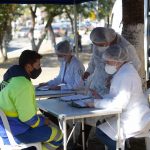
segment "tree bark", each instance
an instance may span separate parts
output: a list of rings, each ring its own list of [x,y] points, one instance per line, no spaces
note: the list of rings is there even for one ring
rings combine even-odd
[[[7,38],[7,34],[5,30],[1,43],[0,41],[0,47],[1,57],[1,61],[0,62],[4,62],[8,59],[7,52],[7,41],[8,43]]]
[[[56,45],[56,41],[54,32],[52,26],[53,18],[51,17],[50,16],[45,27],[47,30],[47,31],[49,34],[52,47],[53,50]]]
[[[1,45],[0,47],[0,51],[1,55],[0,59],[1,57],[0,63],[2,63],[6,61],[6,59],[3,53],[3,49]]]
[[[35,20],[36,16],[36,6],[35,6],[33,11],[33,8],[30,4],[29,8],[31,13],[32,26],[30,30],[30,37],[32,49],[35,51],[38,51],[35,41],[34,36]]]
[[[65,8],[66,12],[67,15],[70,20],[72,32],[73,35],[74,33],[74,23],[72,18],[69,12],[70,11],[66,9]]]
[[[123,12],[123,24],[122,35],[132,44],[133,44],[136,49],[138,55],[141,61],[141,67],[139,71],[139,73],[142,79],[143,87],[145,90],[146,86],[146,73],[145,69],[144,52],[144,1],[142,0],[122,0]]]
[[[49,26],[49,31],[50,35],[51,43],[53,47],[53,49],[56,45],[55,35],[51,24]]]

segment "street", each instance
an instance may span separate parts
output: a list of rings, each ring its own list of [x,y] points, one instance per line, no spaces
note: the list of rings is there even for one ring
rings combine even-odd
[[[31,49],[31,44],[28,38],[17,38],[19,39],[15,39],[9,42],[8,48],[8,52],[7,55],[8,53],[8,58],[12,58],[17,57],[20,55],[23,50],[27,49]]]

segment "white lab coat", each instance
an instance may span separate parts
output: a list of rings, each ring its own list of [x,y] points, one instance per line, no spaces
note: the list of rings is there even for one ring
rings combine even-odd
[[[108,76],[109,75],[105,72],[104,67],[105,66],[102,58],[103,50],[102,52],[98,51],[97,46],[93,45],[93,54],[88,65],[88,67],[86,71],[90,73],[91,75],[88,80],[87,86],[88,85],[91,89],[95,89],[100,95],[105,95],[109,91],[107,87],[106,86],[106,82]],[[137,70],[139,69],[141,64],[139,59],[136,53],[136,51],[133,45],[132,45],[124,38],[118,34],[117,35],[117,44],[119,44],[119,43],[129,50],[129,60],[127,61],[132,61],[133,63],[133,64]]]
[[[88,65],[87,71],[92,75],[88,78],[87,83],[88,81],[87,86],[91,88],[89,89],[93,89],[95,90],[101,95],[106,95],[104,94],[108,93],[108,88],[106,86],[105,82],[107,79],[109,75],[105,72],[104,65],[105,67],[104,60],[103,61],[102,56],[104,51],[101,52],[97,50],[97,46],[93,45],[93,54],[90,60],[89,67]],[[88,94],[90,94],[89,92]]]
[[[103,99],[93,101],[96,108],[115,108],[117,107],[122,108],[121,119],[122,138],[128,138],[135,135],[135,133],[139,131],[143,128],[141,122],[142,118],[146,113],[150,111],[148,106],[148,102],[146,98],[143,93],[142,89],[141,80],[136,70],[133,66],[132,63],[127,63],[123,65],[113,77],[110,88],[110,91],[108,95],[105,95]],[[104,133],[108,135],[111,139],[116,140],[117,130],[117,119],[116,117],[109,119],[105,119],[108,121],[107,122],[98,126]]]
[[[61,90],[77,89],[78,88],[83,87],[84,82],[83,81],[81,77],[84,71],[84,67],[82,63],[74,56],[73,56],[70,62],[70,63],[63,62],[60,64],[60,68],[59,75],[55,78],[54,79],[49,81],[48,84],[50,86],[55,86],[59,85],[61,86]],[[65,65],[67,65],[66,68],[66,72],[65,69]]]

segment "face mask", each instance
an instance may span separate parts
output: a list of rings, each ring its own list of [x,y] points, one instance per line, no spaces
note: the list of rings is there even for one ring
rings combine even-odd
[[[37,69],[34,68],[30,74],[30,77],[33,79],[35,79],[41,74],[42,70],[41,68]]]
[[[65,61],[66,60],[62,57],[58,57],[58,61],[61,63]]]
[[[103,47],[97,46],[98,51],[100,52],[104,52],[108,47],[107,45],[107,47]]]
[[[108,74],[113,74],[117,71],[116,66],[114,66],[106,64],[105,67],[105,72]]]

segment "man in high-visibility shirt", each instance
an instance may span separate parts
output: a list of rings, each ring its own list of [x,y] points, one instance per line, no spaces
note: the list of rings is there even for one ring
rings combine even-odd
[[[35,97],[35,92],[33,84],[32,86],[31,78],[34,79],[38,77],[40,75],[41,71],[40,60],[42,57],[41,55],[34,51],[28,50],[24,50],[26,51],[23,51],[19,58],[19,65],[15,65],[9,68],[5,74],[4,75],[4,79],[5,83],[7,83],[4,88],[0,91],[0,108],[3,110],[7,117],[9,122],[12,133],[17,143],[27,143],[40,142],[44,143],[43,149],[55,149],[59,148],[62,144],[62,135],[61,131],[55,128],[50,126],[50,121],[46,118],[41,115],[37,115],[37,109]],[[9,141],[4,129],[1,118],[0,121],[0,135],[2,138],[5,144],[9,144]]]

